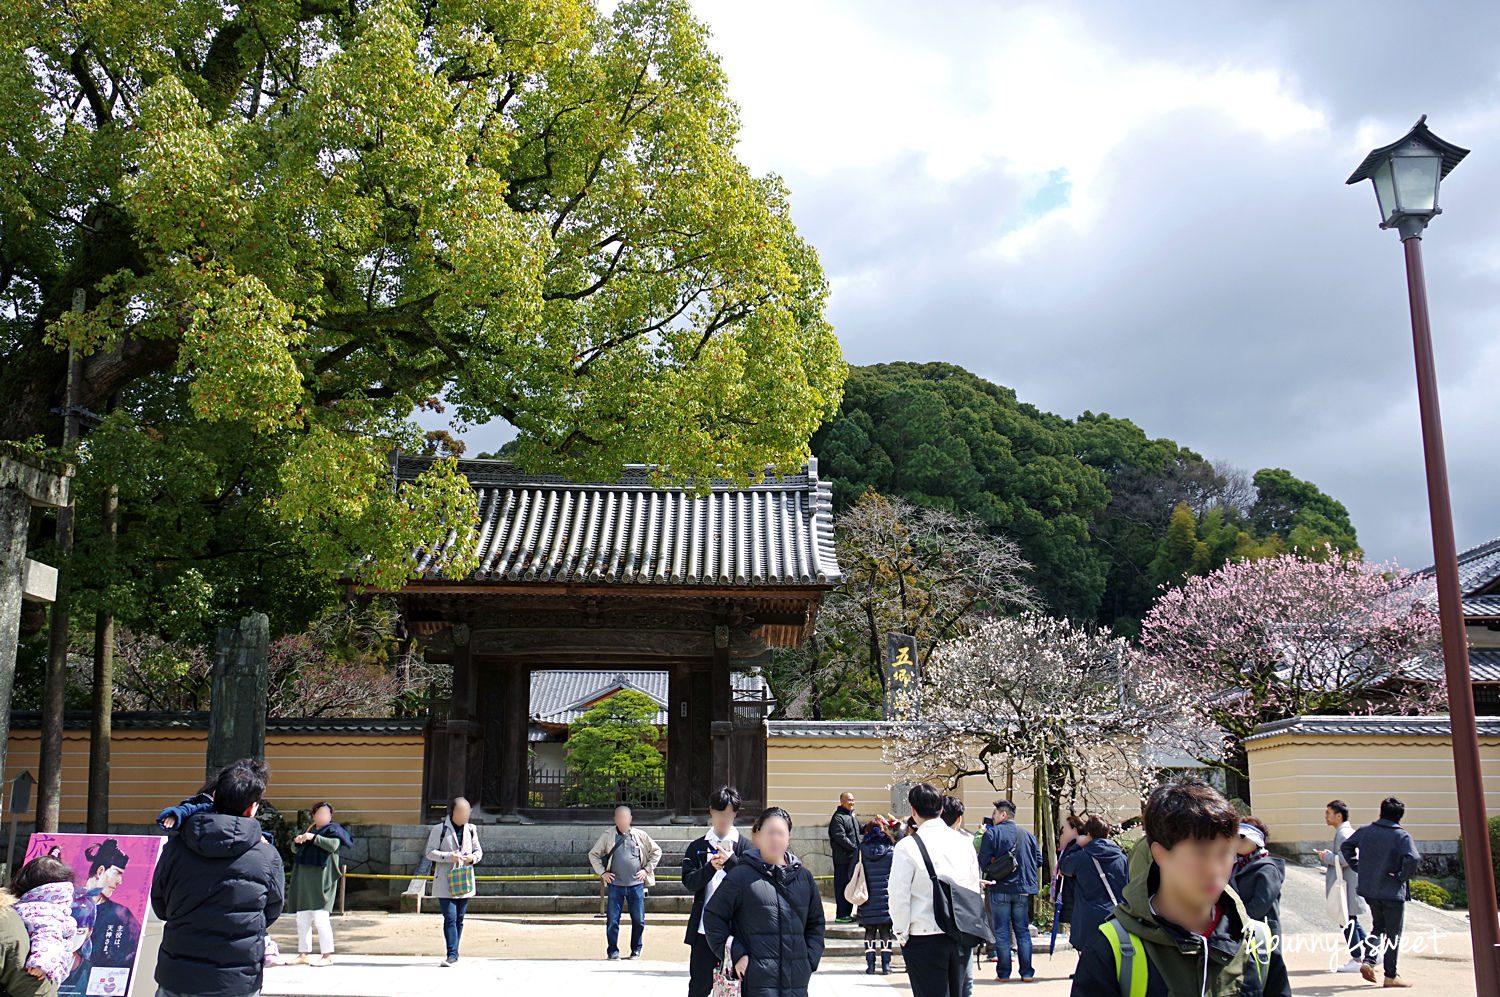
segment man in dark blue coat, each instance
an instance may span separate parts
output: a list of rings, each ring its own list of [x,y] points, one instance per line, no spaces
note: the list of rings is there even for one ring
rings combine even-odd
[[[259,994],[262,984],[265,933],[283,910],[285,879],[281,857],[263,837],[256,815],[266,784],[267,770],[262,762],[244,759],[227,767],[219,776],[214,793],[214,810],[186,817],[176,836],[165,845],[153,878],[151,894],[152,911],[165,923],[156,969],[157,997],[249,997]]]
[[[1381,802],[1379,819],[1358,829],[1343,842],[1340,849],[1348,865],[1358,873],[1358,892],[1371,908],[1373,924],[1366,947],[1361,973],[1368,982],[1376,982],[1375,965],[1377,953],[1384,953],[1385,987],[1410,987],[1410,983],[1400,978],[1397,972],[1398,950],[1404,919],[1404,906],[1409,896],[1409,880],[1417,870],[1421,857],[1410,834],[1399,824],[1404,816],[1404,804],[1394,796]]]
[[[1037,893],[1041,856],[1038,842],[1031,832],[1015,823],[1015,804],[1007,799],[995,801],[991,827],[985,832],[978,858],[981,874],[988,886],[992,921],[995,937],[997,979],[1003,981],[1011,978],[1011,939],[1014,934],[1021,980],[1029,982],[1034,978],[1029,906],[1030,897]],[[1011,870],[993,881],[990,874],[996,863]]]

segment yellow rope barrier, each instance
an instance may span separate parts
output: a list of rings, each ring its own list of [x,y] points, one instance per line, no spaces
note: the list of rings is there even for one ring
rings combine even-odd
[[[475,876],[476,882],[563,882],[596,881],[600,878],[592,874],[558,874],[547,875]],[[393,880],[408,881],[415,880],[432,881],[435,877],[431,875],[410,875],[355,873],[345,871],[341,875],[338,890],[338,913],[343,916],[346,912],[346,895],[347,881],[354,878],[389,881]],[[813,876],[815,880],[822,881],[834,879],[831,875]],[[420,894],[418,896],[418,913],[420,913]]]

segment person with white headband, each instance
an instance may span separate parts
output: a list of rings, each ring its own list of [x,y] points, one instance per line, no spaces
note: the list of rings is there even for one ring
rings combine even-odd
[[[1291,993],[1280,954],[1282,941],[1279,908],[1285,873],[1285,861],[1267,851],[1268,829],[1261,819],[1246,815],[1241,818],[1236,845],[1236,859],[1229,884],[1240,897],[1248,916],[1265,922],[1271,931],[1276,958],[1273,959],[1272,974],[1267,980],[1264,994],[1268,997]]]

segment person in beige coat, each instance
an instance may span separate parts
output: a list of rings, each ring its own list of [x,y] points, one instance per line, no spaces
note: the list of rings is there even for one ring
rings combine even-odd
[[[644,928],[644,902],[646,890],[655,885],[654,871],[662,856],[662,849],[647,833],[632,826],[633,815],[629,806],[616,807],[614,827],[603,832],[588,853],[589,862],[595,874],[600,876],[608,890],[606,933],[608,959],[619,959],[618,936],[622,907],[628,907],[632,924],[630,958],[641,956]]]
[[[465,798],[457,797],[450,803],[448,816],[430,830],[425,854],[433,863],[432,895],[438,899],[443,921],[446,955],[441,965],[447,967],[457,962],[465,912],[470,898],[476,893],[474,888],[456,895],[449,884],[449,872],[456,866],[474,866],[483,859],[483,853],[477,829],[470,820],[471,806]]]

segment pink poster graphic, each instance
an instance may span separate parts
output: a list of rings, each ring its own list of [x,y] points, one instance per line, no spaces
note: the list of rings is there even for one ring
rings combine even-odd
[[[140,950],[152,879],[165,839],[157,836],[51,833],[33,833],[24,859],[50,854],[71,866],[75,875],[74,917],[82,926],[92,917],[92,930],[75,937],[73,970],[58,990],[59,997],[123,997],[130,992],[131,980]]]

